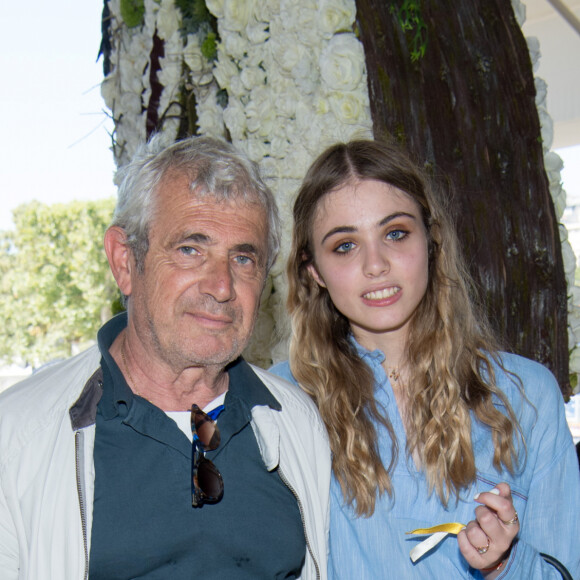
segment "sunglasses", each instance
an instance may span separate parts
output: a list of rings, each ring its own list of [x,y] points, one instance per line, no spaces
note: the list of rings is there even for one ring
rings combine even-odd
[[[214,450],[220,445],[220,433],[214,420],[194,404],[191,410],[191,426],[193,437],[192,462],[192,507],[201,507],[206,503],[218,503],[222,497],[224,489],[223,478],[213,462],[205,458],[204,452]]]

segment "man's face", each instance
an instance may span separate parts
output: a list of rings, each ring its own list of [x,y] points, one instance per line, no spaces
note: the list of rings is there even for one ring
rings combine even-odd
[[[139,273],[132,263],[129,315],[138,337],[150,354],[177,372],[192,366],[224,366],[238,356],[248,343],[256,318],[266,273],[267,247],[267,223],[265,211],[259,206],[242,202],[219,202],[213,197],[198,198],[189,188],[189,180],[182,175],[170,174],[165,176],[159,187],[154,214],[149,231],[149,249],[145,257],[143,273]]]

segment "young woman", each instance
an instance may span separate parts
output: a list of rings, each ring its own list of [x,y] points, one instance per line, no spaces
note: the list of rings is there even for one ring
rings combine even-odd
[[[294,206],[294,234],[288,268],[290,310],[293,328],[289,362],[277,365],[271,370],[300,384],[315,400],[328,429],[333,453],[333,478],[331,500],[330,577],[347,579],[410,578],[561,578],[560,573],[540,556],[541,551],[563,562],[577,579],[580,575],[580,551],[577,547],[580,518],[580,476],[574,446],[565,419],[563,401],[554,377],[541,364],[499,350],[490,330],[471,299],[470,279],[460,258],[457,240],[441,200],[421,171],[396,146],[370,141],[356,141],[331,147],[316,160],[308,172]],[[407,533],[447,523],[461,523],[430,550],[421,541],[443,537]]]

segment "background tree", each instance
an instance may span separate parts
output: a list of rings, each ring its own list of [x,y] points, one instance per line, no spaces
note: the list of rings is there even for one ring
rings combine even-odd
[[[554,372],[566,397],[570,395],[566,284],[558,226],[545,170],[540,124],[535,100],[536,92],[528,47],[509,0],[465,0],[459,3],[448,0],[405,0],[394,5],[380,0],[357,0],[357,18],[366,55],[374,133],[393,135],[436,173],[443,173],[450,182],[460,238],[489,317],[507,349],[543,363]]]
[[[0,318],[3,322],[3,331],[0,335],[0,359],[6,362],[24,362],[36,366],[55,358],[68,357],[88,341],[93,340],[100,325],[110,317],[112,305],[118,296],[118,291],[109,269],[102,243],[104,233],[111,220],[114,199],[51,205],[35,202],[20,206],[14,213],[15,230],[0,233]]]

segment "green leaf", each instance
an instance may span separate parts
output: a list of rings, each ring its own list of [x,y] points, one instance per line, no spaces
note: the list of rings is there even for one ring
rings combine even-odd
[[[145,11],[144,0],[120,0],[120,10],[124,23],[130,28],[138,26],[143,23]]]

